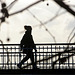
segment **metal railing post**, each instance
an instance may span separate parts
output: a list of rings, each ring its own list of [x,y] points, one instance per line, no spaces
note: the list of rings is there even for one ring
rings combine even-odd
[[[37,66],[37,61],[36,63],[37,59],[37,53],[36,55],[37,51],[36,49],[35,51],[35,63]]]

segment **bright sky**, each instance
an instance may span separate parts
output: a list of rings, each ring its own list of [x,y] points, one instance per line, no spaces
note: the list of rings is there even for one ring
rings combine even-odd
[[[71,32],[75,26],[75,17],[73,16],[65,10],[59,6],[54,2],[52,1],[54,0],[46,0],[45,2],[41,2],[38,4],[37,4],[34,6],[28,9],[29,11],[26,10],[20,13],[10,17],[7,19],[5,20],[9,23],[2,23],[1,27],[0,36],[1,34],[0,38],[4,43],[20,43],[20,41],[24,33],[24,25],[31,25],[33,29],[32,32],[33,38],[36,44],[37,43],[50,43],[54,42],[53,36],[54,37],[55,37],[56,42],[67,42],[68,37]],[[38,0],[18,0],[15,4],[10,10],[9,12],[10,14],[14,12],[24,8]],[[57,12],[59,16],[60,13],[61,15],[54,19],[54,20],[47,22],[49,23],[44,24],[49,31],[52,35],[52,37],[48,32],[48,30],[47,32],[43,25],[40,26],[40,22],[44,23],[45,22],[46,22],[52,18],[56,15]],[[63,1],[67,3],[65,4],[71,5],[75,5],[75,0],[67,0]],[[8,5],[14,0],[5,0],[5,1],[7,4]],[[10,38],[10,40],[11,41],[7,42],[7,38]],[[71,36],[72,37],[75,32],[75,29]],[[74,7],[70,7],[74,10],[75,12],[75,8]],[[75,40],[74,38],[72,41],[73,43]],[[61,13],[65,12],[66,13],[62,14]],[[47,7],[47,3],[49,4]],[[36,18],[33,17],[35,16]]]

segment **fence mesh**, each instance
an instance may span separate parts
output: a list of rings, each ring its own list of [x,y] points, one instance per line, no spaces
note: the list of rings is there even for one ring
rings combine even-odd
[[[64,44],[36,44],[37,53],[36,51],[37,57],[35,54],[35,50],[33,50],[35,61],[37,63],[37,67],[40,69],[75,69],[75,58],[74,60],[75,56],[75,43],[69,43],[71,44],[67,43],[62,43]],[[25,54],[21,51],[20,50],[20,44],[0,44],[0,69],[19,69],[17,66],[17,64],[27,55]],[[23,64],[23,68],[26,69],[32,69],[32,65],[30,59],[29,59]]]

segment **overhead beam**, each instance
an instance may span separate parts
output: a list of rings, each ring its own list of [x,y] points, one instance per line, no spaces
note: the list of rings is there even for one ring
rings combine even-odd
[[[75,16],[75,12],[67,5],[61,0],[61,1],[58,0],[54,0],[57,4],[64,8],[70,13],[74,16]]]

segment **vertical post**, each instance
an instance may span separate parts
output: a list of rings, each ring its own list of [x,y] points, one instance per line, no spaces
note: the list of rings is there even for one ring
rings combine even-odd
[[[44,68],[44,45],[43,47],[43,70]]]
[[[64,44],[63,46],[63,50],[65,50]],[[62,69],[64,69],[64,66],[62,64]],[[63,57],[64,56],[66,56],[62,54],[62,59]]]
[[[37,66],[37,53],[36,55],[37,51],[35,48],[35,63]]]
[[[69,55],[70,53],[68,51],[68,66],[70,69],[69,62]],[[68,49],[69,49],[69,48],[68,47]]]
[[[56,51],[57,47],[55,45],[55,55],[56,55]],[[55,58],[55,60],[57,60],[56,56]],[[56,68],[57,70],[57,65]]]
[[[8,70],[9,68],[9,59],[8,50],[8,46],[7,49],[7,60]]]
[[[74,69],[74,60],[72,55],[72,69]],[[73,50],[73,46],[72,45],[72,50]],[[72,52],[73,55],[73,51]]]
[[[8,47],[7,50],[7,65],[9,65],[9,58]]]
[[[52,58],[52,44],[51,46],[51,56]],[[53,59],[51,58],[51,65],[53,63]]]
[[[4,66],[4,46],[3,49],[3,63],[2,61],[3,64],[3,68]]]
[[[59,55],[59,70],[60,68],[60,53]]]
[[[15,70],[16,60],[16,46],[15,48],[14,52],[15,50],[14,55],[14,68]]]
[[[52,64],[50,60],[49,61],[49,65],[50,63],[49,69],[50,69]],[[50,53],[49,56],[50,58]]]
[[[19,54],[19,63],[21,60],[21,55],[20,46],[19,48],[19,52],[18,50]]]
[[[46,58],[47,59],[47,58],[48,54],[47,56],[48,52],[48,45],[47,47]],[[46,68],[47,70],[48,60],[46,60],[47,64],[46,62]],[[49,64],[50,64],[50,63],[49,62]]]
[[[39,66],[40,64],[40,45],[39,47]]]
[[[12,68],[12,55],[13,57],[12,50],[12,46],[11,49],[11,70]]]
[[[60,68],[60,45],[59,47],[59,70]]]

